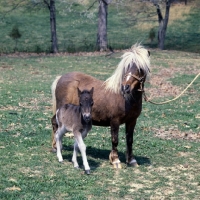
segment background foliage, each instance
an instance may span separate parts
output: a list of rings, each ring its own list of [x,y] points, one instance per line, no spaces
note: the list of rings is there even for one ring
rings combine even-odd
[[[108,45],[115,49],[120,49],[129,48],[130,44],[141,42],[150,47],[157,47],[157,33],[158,25],[156,12],[156,8],[151,4],[146,2],[140,3],[133,1],[129,1],[125,3],[122,1],[113,1],[113,3],[109,5],[108,14]],[[4,14],[8,9],[5,5],[0,6],[0,30],[0,53],[9,53],[14,52],[15,44],[9,34],[14,26],[17,26],[21,32],[22,36],[19,40],[18,45],[18,51],[27,52],[50,52],[51,46],[51,41],[49,19],[49,13],[47,9],[34,9],[24,10],[21,8],[4,15]],[[96,50],[97,22],[98,4],[96,3],[91,9],[87,10],[94,1],[81,1],[82,5],[77,3],[69,6],[68,4],[56,4],[57,12],[57,31],[58,43],[60,52],[67,52],[92,51]],[[171,6],[170,16],[165,46],[166,49],[184,50],[185,51],[199,52],[200,32],[198,27],[200,16],[198,6],[198,1],[188,1],[187,5],[176,3]],[[155,39],[151,42],[149,35],[149,33],[154,28],[156,34]],[[163,9],[163,16],[164,14],[164,7]]]

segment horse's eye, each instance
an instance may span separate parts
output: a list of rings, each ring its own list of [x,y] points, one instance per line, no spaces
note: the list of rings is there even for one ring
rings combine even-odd
[[[93,104],[95,103],[91,102],[91,106],[93,106]]]

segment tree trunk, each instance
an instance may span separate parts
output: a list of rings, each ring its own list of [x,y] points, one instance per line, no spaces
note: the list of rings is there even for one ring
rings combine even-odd
[[[171,0],[167,0],[166,3],[165,17],[163,20],[162,14],[160,8],[161,7],[157,4],[155,5],[157,8],[158,19],[159,23],[158,38],[158,49],[159,47],[162,51],[164,49],[164,45],[165,39],[167,28],[169,18],[169,14],[170,10]]]
[[[185,5],[187,5],[187,0],[185,0]]]
[[[99,6],[98,21],[98,25],[97,42],[97,49],[101,51],[105,51],[107,48],[107,10],[108,4],[103,0],[99,0]]]
[[[52,53],[58,53],[57,37],[56,32],[56,15],[55,4],[55,0],[50,0],[49,11],[50,9],[50,18],[51,34],[52,49]]]
[[[14,52],[18,51],[17,50],[17,47],[18,39],[15,39],[15,45]]]
[[[160,8],[161,7],[157,4],[155,5],[157,9],[158,19],[159,24],[158,35],[158,46],[160,49],[160,44],[162,36],[163,22],[163,18]]]

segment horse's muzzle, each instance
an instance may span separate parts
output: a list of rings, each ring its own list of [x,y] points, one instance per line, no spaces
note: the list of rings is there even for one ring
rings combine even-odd
[[[128,94],[130,94],[131,90],[130,89],[130,85],[123,85],[121,86],[121,90],[123,94],[123,95]]]

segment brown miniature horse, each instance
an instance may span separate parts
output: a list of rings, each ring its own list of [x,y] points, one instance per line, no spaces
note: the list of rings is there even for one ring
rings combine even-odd
[[[144,84],[145,81],[150,72],[150,54],[144,47],[138,44],[135,44],[130,51],[123,54],[122,59],[112,76],[104,82],[86,74],[78,72],[72,72],[56,78],[52,85],[53,107],[53,111],[55,114],[56,109],[67,103],[79,104],[79,99],[77,93],[77,88],[80,88],[80,90],[94,88],[93,98],[94,104],[92,111],[92,124],[98,126],[110,126],[111,128],[112,150],[109,156],[110,161],[114,168],[122,168],[118,156],[118,152],[117,148],[118,144],[118,136],[119,126],[125,123],[126,139],[126,162],[132,166],[137,166],[137,163],[132,152],[133,134],[137,119],[141,112],[142,108],[142,96]],[[55,151],[56,144],[55,140],[53,139],[52,146]],[[54,125],[53,138],[56,130],[56,121],[54,116],[55,127]]]

